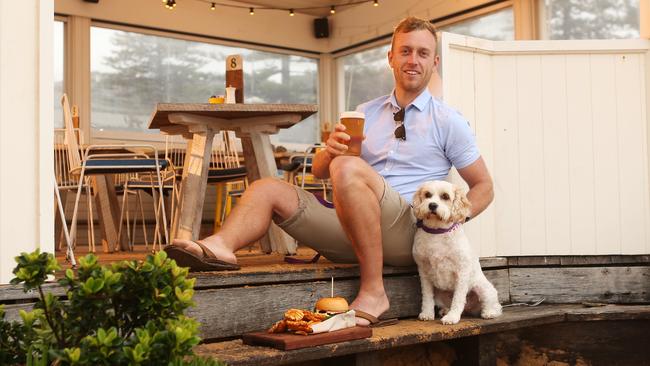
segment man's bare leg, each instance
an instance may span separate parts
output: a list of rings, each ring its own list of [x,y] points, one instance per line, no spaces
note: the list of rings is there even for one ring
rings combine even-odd
[[[383,194],[384,184],[380,176],[365,162],[359,158],[347,156],[339,156],[331,162],[329,169],[333,190],[333,197],[337,215],[351,242],[359,263],[360,271],[360,287],[359,292],[350,307],[378,317],[389,308],[389,302],[384,289],[382,272],[383,266],[383,252],[380,223],[380,207],[379,202]],[[368,320],[357,318],[357,324],[362,325],[368,325]]]
[[[238,262],[233,252],[261,238],[267,231],[273,218],[280,222],[292,216],[298,208],[299,204],[298,196],[294,187],[285,182],[271,178],[265,178],[252,183],[245,192],[224,223],[220,231],[199,241],[208,247],[218,259],[231,263]],[[200,247],[191,241],[175,239],[172,244],[181,246],[198,255],[202,254]]]

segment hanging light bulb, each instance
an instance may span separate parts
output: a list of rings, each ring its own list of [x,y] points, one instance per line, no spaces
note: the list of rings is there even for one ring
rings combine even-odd
[[[291,9],[289,11],[289,16],[294,16],[295,14],[294,15],[294,11],[295,10]]]
[[[250,7],[252,8],[249,8],[249,13],[250,15],[254,15],[255,14],[254,12],[254,8]]]
[[[333,4],[330,8],[330,12],[331,14],[335,14],[336,12],[335,7]]]
[[[374,6],[376,7],[380,5],[379,4],[378,0],[374,0],[373,5]]]
[[[214,11],[216,8],[214,1],[212,4],[211,2],[211,8],[210,9]]]

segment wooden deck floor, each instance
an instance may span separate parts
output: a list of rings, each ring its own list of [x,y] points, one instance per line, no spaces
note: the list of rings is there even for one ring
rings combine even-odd
[[[276,253],[268,254],[262,253],[257,246],[252,248],[244,248],[235,253],[238,259],[238,263],[244,267],[253,267],[273,265],[282,265],[293,266],[284,262],[284,256]],[[151,254],[151,246],[148,250],[144,245],[136,245],[134,251],[122,251],[109,253],[105,253],[99,250],[94,253],[99,259],[99,263],[107,264],[124,260],[143,260],[147,254]],[[299,247],[296,255],[291,257],[307,260],[311,259],[317,253],[311,249],[304,247]],[[57,251],[56,256],[57,260],[63,269],[70,268],[70,264],[66,262],[64,252]],[[77,261],[89,253],[85,247],[75,251],[75,257]],[[318,263],[329,263],[327,260],[321,257]]]

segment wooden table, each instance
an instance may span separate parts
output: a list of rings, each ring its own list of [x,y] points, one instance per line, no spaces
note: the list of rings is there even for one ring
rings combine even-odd
[[[195,240],[199,239],[204,200],[208,177],[208,171],[214,134],[221,130],[233,130],[241,140],[249,182],[266,177],[276,177],[277,169],[269,136],[276,133],[282,128],[288,128],[317,112],[317,105],[295,104],[199,104],[177,103],[158,103],[149,123],[149,129],[158,129],[167,134],[181,134],[188,140],[186,158],[184,164],[180,201],[173,218],[171,234],[172,238]],[[262,249],[266,252],[272,251],[284,254],[294,254],[296,244],[280,229],[272,223],[268,233],[261,241]]]

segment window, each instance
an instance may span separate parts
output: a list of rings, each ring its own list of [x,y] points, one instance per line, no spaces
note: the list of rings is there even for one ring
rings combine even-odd
[[[225,94],[225,57],[231,54],[241,54],[244,60],[244,94],[246,103],[305,103],[316,104],[318,100],[318,63],[315,59],[198,42],[97,27],[91,27],[91,80],[92,100],[91,125],[93,129],[103,129],[148,132],[147,124],[156,102],[206,102],[211,95]],[[317,141],[317,116],[312,116],[308,120],[280,133],[277,137],[271,136],[275,142],[312,143]]]
[[[64,23],[61,21],[55,21],[53,29],[53,58],[54,58],[53,62],[54,70],[53,74],[54,82],[54,128],[64,128],[61,104],[60,102],[63,91],[64,63]]]
[[[541,4],[541,15],[543,27],[544,39],[609,39],[638,38],[640,34],[640,23],[639,0],[601,0],[597,1],[571,0],[544,0]]]
[[[346,56],[341,57],[338,62],[339,68],[343,73],[343,89],[339,98],[340,102],[339,104],[345,110],[354,110],[360,104],[380,96],[388,94],[393,90],[393,76],[390,68],[388,64],[387,54],[390,49],[390,44],[359,52]]]
[[[476,17],[446,26],[440,27],[439,30],[452,33],[492,40],[514,40],[514,19],[512,7],[508,7],[498,11],[481,16]]]

